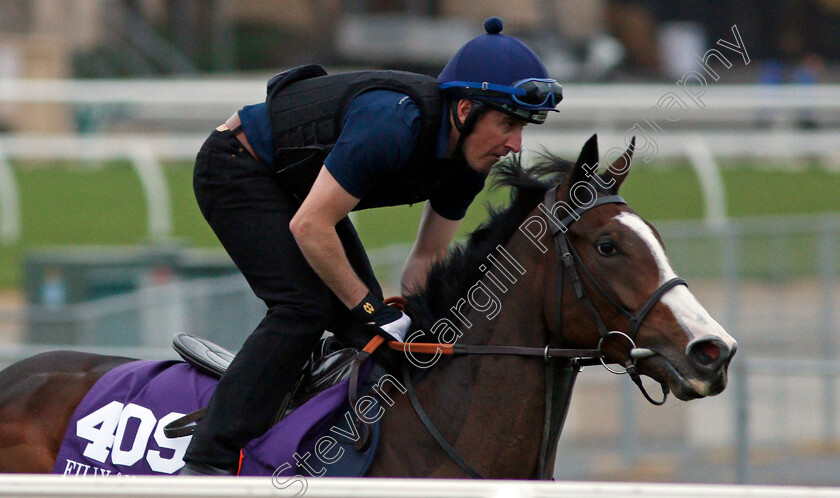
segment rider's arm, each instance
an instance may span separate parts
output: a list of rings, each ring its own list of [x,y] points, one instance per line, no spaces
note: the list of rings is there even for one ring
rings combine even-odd
[[[457,187],[454,191],[430,198],[425,207],[415,243],[404,266],[401,282],[401,295],[408,295],[416,292],[425,286],[428,273],[434,263],[444,257],[469,207],[478,193],[483,189],[487,175],[470,170],[467,166],[451,164],[448,168],[462,168],[460,173],[450,179]]]
[[[433,263],[444,256],[460,225],[461,220],[451,220],[440,215],[431,207],[431,203],[427,201],[421,220],[416,241],[404,265],[401,282],[401,294],[406,295],[413,293],[424,287],[428,272]]]
[[[290,223],[290,229],[298,245],[309,264],[325,283],[348,308],[356,306],[368,294],[368,289],[352,268],[345,254],[343,247],[334,226],[348,214],[359,201],[339,185],[327,168],[322,167],[310,191]]]
[[[298,245],[309,264],[325,283],[350,310],[358,321],[378,326],[384,334],[398,341],[403,341],[412,321],[403,312],[385,305],[380,298],[372,294],[353,269],[344,252],[343,247],[334,226],[348,214],[359,201],[340,186],[326,167],[323,166],[310,191],[290,223],[290,229]]]

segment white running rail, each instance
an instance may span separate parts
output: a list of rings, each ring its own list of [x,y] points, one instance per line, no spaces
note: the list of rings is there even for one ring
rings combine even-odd
[[[137,477],[124,479],[119,477],[96,477],[76,478],[54,475],[1,475],[0,480],[0,496],[66,497],[71,496],[100,497],[141,497],[158,498],[181,497],[298,496],[312,498],[427,498],[431,497],[454,498],[486,498],[627,497],[649,498],[666,497],[692,498],[757,497],[765,498],[798,497],[837,497],[840,490],[833,488],[676,484],[501,481],[497,480],[477,481],[433,479],[345,479],[327,478],[307,479],[305,493],[300,485],[280,490],[274,486],[271,478],[222,477]]]

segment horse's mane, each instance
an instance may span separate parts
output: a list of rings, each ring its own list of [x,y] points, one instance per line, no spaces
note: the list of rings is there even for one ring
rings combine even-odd
[[[544,152],[535,166],[525,169],[518,154],[495,165],[492,175],[492,188],[507,187],[511,189],[509,204],[504,208],[489,207],[490,217],[470,234],[465,244],[456,245],[443,260],[433,265],[428,275],[425,288],[408,298],[407,313],[411,316],[416,328],[429,331],[432,324],[441,317],[448,316],[450,307],[455,306],[459,299],[466,298],[468,289],[484,276],[479,267],[487,263],[485,259],[500,244],[504,245],[515,233],[528,214],[542,201],[546,190],[555,184],[565,180],[574,163],[551,155]]]

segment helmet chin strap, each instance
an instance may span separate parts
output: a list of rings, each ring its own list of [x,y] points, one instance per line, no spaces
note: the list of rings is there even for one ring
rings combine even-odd
[[[477,121],[490,109],[481,102],[471,100],[472,106],[466,118],[461,122],[459,118],[457,109],[459,100],[450,103],[450,111],[455,128],[459,131],[459,137],[453,152],[453,158],[460,159],[464,157],[462,148],[465,138],[474,131]]]

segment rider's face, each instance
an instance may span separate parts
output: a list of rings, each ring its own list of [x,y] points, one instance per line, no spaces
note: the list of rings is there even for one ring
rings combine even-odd
[[[522,132],[526,122],[512,117],[500,111],[491,109],[479,118],[472,133],[464,141],[462,147],[463,154],[469,167],[480,173],[488,173],[493,165],[510,152],[517,152],[521,151]],[[458,106],[458,114],[462,121],[466,118],[472,103],[467,100],[462,100]]]

